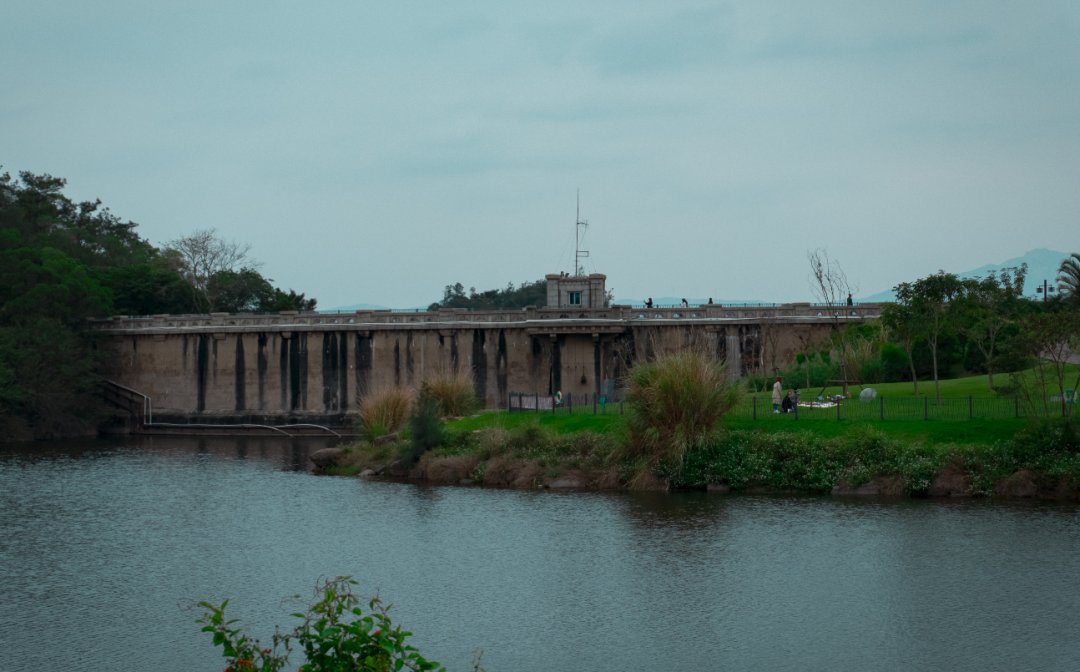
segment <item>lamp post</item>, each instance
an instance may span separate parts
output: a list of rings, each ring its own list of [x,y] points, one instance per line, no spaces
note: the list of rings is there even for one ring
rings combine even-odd
[[[1047,294],[1054,292],[1054,287],[1049,285],[1047,280],[1044,279],[1041,287],[1036,287],[1036,294],[1042,294],[1043,300],[1045,303],[1047,300]]]

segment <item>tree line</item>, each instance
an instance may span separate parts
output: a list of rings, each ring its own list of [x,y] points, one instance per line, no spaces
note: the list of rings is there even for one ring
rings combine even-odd
[[[523,282],[516,286],[509,282],[506,288],[477,291],[475,287],[470,287],[468,293],[460,282],[445,286],[442,300],[429,305],[429,310],[437,310],[441,308],[462,308],[474,310],[518,309],[528,307],[545,307],[547,300],[547,288],[545,279],[531,282]]]
[[[23,171],[16,176],[0,173],[0,435],[5,439],[44,438],[94,432],[102,415],[97,388],[97,356],[92,335],[85,329],[87,319],[115,314],[144,315],[165,313],[266,312],[315,309],[316,301],[292,290],[283,291],[258,272],[258,264],[248,256],[249,246],[222,240],[213,230],[200,230],[158,248],[139,236],[136,224],[116,216],[98,200],[77,202],[64,194],[65,179]]]
[[[985,373],[989,392],[1030,395],[1032,389],[1057,389],[1063,402],[1066,390],[1080,387],[1080,377],[1069,379],[1067,364],[1080,353],[1080,254],[1075,253],[1063,261],[1059,269],[1057,297],[1034,301],[1023,296],[1027,266],[1002,269],[983,278],[964,278],[942,271],[913,281],[900,283],[894,289],[896,300],[883,306],[881,319],[875,323],[843,327],[837,324],[828,340],[806,344],[791,367],[777,372],[793,384],[808,387],[840,382],[865,384],[910,381],[918,395],[920,382],[933,384],[935,397],[940,397],[939,379]],[[1029,369],[1036,384],[1025,385],[1025,378],[1010,373]],[[843,310],[842,301],[835,302],[837,312]],[[1031,403],[1046,402],[1030,398]]]

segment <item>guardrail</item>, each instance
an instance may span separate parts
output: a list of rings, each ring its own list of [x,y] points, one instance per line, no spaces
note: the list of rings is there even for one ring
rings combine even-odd
[[[455,326],[480,324],[539,323],[561,320],[581,320],[598,322],[689,321],[760,320],[764,319],[821,321],[874,319],[880,315],[880,304],[858,304],[854,306],[824,306],[806,303],[790,304],[721,306],[717,304],[688,307],[657,307],[646,309],[641,307],[619,306],[598,309],[528,308],[518,310],[478,311],[451,309],[419,312],[379,311],[357,311],[353,313],[328,313],[285,311],[274,314],[218,313],[190,315],[116,316],[111,318],[91,320],[90,329],[107,332],[154,330],[221,329],[291,330],[298,328],[356,328],[364,326],[437,325]]]

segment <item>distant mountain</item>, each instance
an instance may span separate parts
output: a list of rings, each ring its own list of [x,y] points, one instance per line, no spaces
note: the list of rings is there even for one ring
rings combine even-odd
[[[1030,297],[1041,297],[1041,293],[1036,292],[1036,287],[1042,289],[1044,279],[1050,288],[1055,286],[1058,269],[1062,261],[1071,255],[1067,253],[1040,248],[1028,252],[1024,255],[995,264],[987,264],[971,270],[955,273],[961,278],[972,278],[981,279],[1004,268],[1017,267],[1024,263],[1029,266],[1025,282],[1024,295]],[[858,301],[876,302],[895,301],[895,293],[890,289],[868,296],[860,297]]]

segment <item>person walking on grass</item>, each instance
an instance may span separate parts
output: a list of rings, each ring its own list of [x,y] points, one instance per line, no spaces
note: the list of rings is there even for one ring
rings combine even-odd
[[[782,395],[781,377],[776,377],[772,389],[771,399],[774,413],[778,414],[780,411],[780,407]]]

